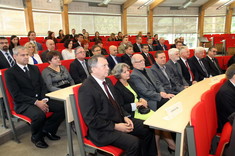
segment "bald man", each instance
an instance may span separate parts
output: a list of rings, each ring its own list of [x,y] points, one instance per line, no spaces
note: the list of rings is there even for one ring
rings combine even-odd
[[[112,70],[116,64],[121,63],[121,58],[116,56],[118,52],[117,49],[117,47],[113,45],[112,44],[109,48],[110,55],[107,57],[107,60],[109,64],[109,69]]]
[[[55,49],[55,44],[53,40],[49,39],[46,41],[46,44],[47,50],[45,51],[41,54],[41,58],[43,62],[43,63],[47,62],[46,56],[49,51],[54,51]],[[60,52],[58,52],[61,60],[63,60],[63,58]]]

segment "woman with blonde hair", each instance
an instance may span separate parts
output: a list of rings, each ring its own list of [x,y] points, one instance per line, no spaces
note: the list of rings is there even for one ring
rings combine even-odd
[[[29,54],[29,64],[33,65],[36,64],[41,64],[42,62],[42,61],[39,55],[38,54],[37,48],[35,44],[31,42],[27,42],[26,44],[25,42],[24,48],[25,46],[28,50]]]

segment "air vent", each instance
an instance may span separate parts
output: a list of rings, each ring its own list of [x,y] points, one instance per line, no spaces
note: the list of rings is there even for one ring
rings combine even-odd
[[[107,5],[103,4],[104,5],[99,5],[100,3],[89,2],[89,4],[88,2],[89,6],[94,7],[107,7]]]

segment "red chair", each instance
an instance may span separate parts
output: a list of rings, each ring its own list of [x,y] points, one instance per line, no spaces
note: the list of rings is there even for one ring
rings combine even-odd
[[[70,65],[74,60],[75,59],[72,59],[68,60],[62,60],[61,63],[64,67],[65,66],[68,71],[70,70]]]
[[[118,79],[113,75],[110,75],[106,78],[109,78],[112,82],[113,86],[114,85],[117,83]]]
[[[77,133],[77,138],[79,143],[81,155],[84,156],[86,152],[91,152],[95,153],[97,151],[95,150],[100,150],[110,154],[114,156],[118,156],[122,154],[123,152],[123,150],[116,147],[112,146],[111,145],[102,147],[98,147],[89,140],[86,138],[87,134],[88,128],[82,116],[80,109],[79,103],[78,96],[80,85],[79,85],[73,88],[73,90],[74,96],[71,95],[70,97],[73,113],[75,125]]]
[[[49,63],[41,63],[43,64],[39,64],[35,65],[40,69],[38,70],[42,73],[43,70],[47,67],[48,67]]]
[[[11,116],[13,116],[25,121],[26,122],[30,124],[31,124],[31,119],[26,116],[19,114],[16,113],[14,109],[14,101],[7,87],[6,82],[5,75],[5,71],[8,69],[2,69],[1,72],[1,84],[3,97],[5,106],[10,123],[11,128],[16,141],[19,142],[20,142],[17,137],[14,124],[12,121]],[[46,118],[49,118],[53,113],[54,112],[50,112],[46,113]]]

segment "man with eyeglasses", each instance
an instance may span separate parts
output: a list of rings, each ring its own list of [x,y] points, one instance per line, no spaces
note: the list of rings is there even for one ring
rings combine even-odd
[[[134,67],[132,74],[131,72],[131,77],[130,82],[134,84],[138,93],[139,96],[140,94],[140,97],[146,99],[148,103],[149,108],[155,111],[168,101],[168,99],[172,98],[175,95],[171,94],[167,94],[162,86],[160,81],[154,76],[150,68],[145,68],[145,60],[141,54],[136,54],[132,56],[131,60]]]
[[[93,55],[101,55],[101,47],[98,45],[94,45],[91,50]]]
[[[76,84],[82,83],[90,74],[88,70],[87,60],[85,59],[86,55],[86,53],[83,48],[84,47],[77,47],[75,50],[75,54],[76,58],[70,65],[70,71],[69,71],[72,78]]]
[[[12,54],[13,56],[13,52],[9,50],[9,44],[7,38],[3,37],[0,37],[0,69],[9,68],[13,66],[14,66],[15,62],[15,59],[14,61]]]
[[[204,59],[206,64],[207,64],[209,71],[209,73],[213,76],[219,75],[223,73],[223,72],[220,67],[218,63],[218,61],[215,57],[217,53],[217,49],[215,47],[211,47],[208,49],[208,53],[207,55]]]

